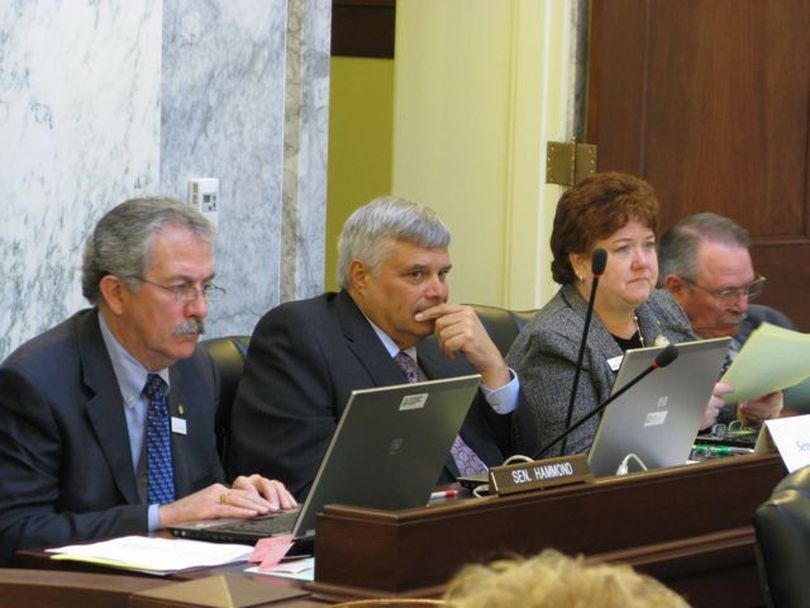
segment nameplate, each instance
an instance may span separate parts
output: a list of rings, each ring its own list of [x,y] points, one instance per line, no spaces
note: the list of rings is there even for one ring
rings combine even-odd
[[[267,604],[310,595],[306,590],[263,584],[247,577],[234,574],[224,574],[159,586],[151,589],[131,594],[128,605],[134,608],[155,608],[171,606],[178,607],[217,607],[244,608]]]
[[[560,457],[490,468],[490,492],[500,495],[506,495],[557,486],[592,481],[594,477],[587,462],[587,456],[582,454]]]
[[[755,453],[766,453],[776,448],[780,454],[789,472],[793,472],[805,466],[810,465],[810,414],[799,416],[790,416],[765,421],[758,437],[755,449]]]

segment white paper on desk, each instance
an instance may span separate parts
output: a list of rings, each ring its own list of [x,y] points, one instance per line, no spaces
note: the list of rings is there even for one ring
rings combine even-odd
[[[156,574],[169,574],[190,568],[211,567],[247,560],[253,549],[252,545],[224,544],[182,539],[172,539],[137,536],[128,536],[96,543],[59,547],[46,550],[56,554],[52,559],[67,559]]]
[[[721,381],[733,384],[737,390],[725,397],[726,403],[735,403],[794,386],[810,376],[810,335],[790,330],[764,322],[748,338]]]
[[[245,572],[253,574],[260,574],[295,579],[310,582],[314,580],[314,557],[285,561],[270,569],[261,569],[257,567],[246,568]]]
[[[768,433],[773,443],[778,450],[787,469],[791,473],[810,464],[810,414],[800,416],[792,416],[764,421],[763,433]],[[761,437],[761,441],[766,441],[768,437]]]

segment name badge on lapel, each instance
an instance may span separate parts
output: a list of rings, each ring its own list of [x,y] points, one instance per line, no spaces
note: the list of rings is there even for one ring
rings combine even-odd
[[[177,416],[171,416],[171,429],[172,433],[187,435],[187,423],[185,418],[175,417]]]
[[[607,359],[607,363],[612,371],[617,372],[621,366],[622,361],[624,356],[622,355]]]

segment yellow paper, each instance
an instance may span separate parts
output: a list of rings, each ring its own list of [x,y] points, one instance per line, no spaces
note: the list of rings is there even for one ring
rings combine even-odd
[[[734,384],[736,391],[726,396],[726,403],[735,403],[764,395],[796,385],[810,376],[810,335],[776,326],[765,322],[752,332],[721,381]]]

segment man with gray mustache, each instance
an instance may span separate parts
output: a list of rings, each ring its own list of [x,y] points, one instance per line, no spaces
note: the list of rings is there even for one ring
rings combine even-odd
[[[201,335],[205,333],[205,325],[203,319],[191,319],[186,322],[180,324],[175,328],[173,333],[178,336],[191,335]]]
[[[0,366],[0,566],[9,564],[19,549],[148,532],[188,521],[221,517],[247,518],[296,505],[282,483],[256,475],[237,477],[228,488],[215,447],[214,421],[220,382],[212,360],[197,344],[211,302],[226,292],[214,284],[213,249],[215,233],[211,224],[192,207],[170,199],[146,198],[122,202],[103,217],[86,243],[82,271],[82,294],[94,305],[19,347]]]
[[[793,324],[780,312],[768,307],[748,304],[764,289],[765,277],[755,274],[749,250],[750,238],[748,232],[729,218],[708,212],[690,215],[678,222],[661,240],[659,260],[661,281],[686,313],[695,334],[704,339],[729,336],[732,340],[725,367],[729,365],[752,331],[765,321],[793,330]],[[736,417],[746,424],[756,424],[780,414],[782,407],[782,391],[777,392],[737,404]],[[728,408],[719,419],[727,421],[735,415],[733,408]]]

